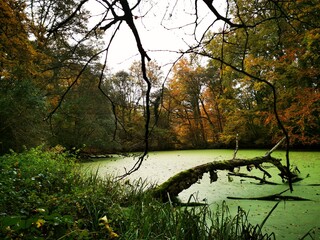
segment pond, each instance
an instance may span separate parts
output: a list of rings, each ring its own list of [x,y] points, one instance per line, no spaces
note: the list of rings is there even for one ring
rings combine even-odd
[[[287,191],[282,195],[297,196],[309,199],[313,201],[285,201],[281,202],[272,214],[264,226],[263,231],[269,233],[274,232],[277,239],[300,239],[311,229],[315,230],[316,239],[320,239],[320,203],[320,152],[295,151],[290,153],[291,165],[297,166],[301,173],[302,181],[293,184],[294,192]],[[275,201],[247,200],[235,200],[227,199],[227,197],[259,197],[279,193],[289,188],[287,184],[273,185],[259,185],[256,180],[247,178],[245,179],[237,177],[228,178],[227,171],[219,171],[217,181],[210,184],[209,174],[205,174],[199,183],[195,184],[188,189],[180,193],[179,198],[186,203],[191,195],[199,201],[206,201],[214,209],[225,200],[230,210],[231,214],[235,215],[239,206],[248,212],[248,220],[253,224],[260,224],[276,203]],[[138,171],[127,177],[132,181],[140,178],[151,183],[162,183],[175,174],[183,170],[202,164],[214,161],[232,159],[233,155],[233,150],[180,150],[175,151],[151,152]],[[100,176],[108,174],[115,176],[122,174],[133,166],[136,160],[131,157],[116,157],[83,164],[94,172],[97,168]],[[237,158],[250,158],[262,156],[266,153],[266,150],[240,150],[237,154]],[[277,169],[271,165],[265,164],[266,169],[273,177],[267,180],[282,183],[281,179],[278,175]],[[285,151],[276,151],[271,156],[283,159],[283,164],[285,164]],[[249,174],[262,177],[263,173],[261,171],[254,169]],[[242,167],[240,172],[247,173],[246,167]],[[304,239],[314,239],[308,237]]]

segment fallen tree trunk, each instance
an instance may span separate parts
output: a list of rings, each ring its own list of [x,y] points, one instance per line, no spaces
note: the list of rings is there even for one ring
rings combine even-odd
[[[167,201],[171,198],[173,199],[178,196],[179,193],[188,188],[195,183],[202,179],[204,173],[209,173],[211,181],[212,182],[217,180],[217,170],[226,170],[233,171],[234,168],[244,166],[249,166],[253,165],[257,168],[260,168],[260,164],[265,163],[270,163],[277,167],[279,171],[279,175],[284,179],[292,178],[294,176],[286,167],[281,164],[281,159],[277,159],[270,156],[272,150],[264,156],[248,159],[236,159],[220,161],[216,161],[200,165],[181,172],[168,179],[167,181],[158,186],[152,190],[153,196],[159,198],[163,201]]]

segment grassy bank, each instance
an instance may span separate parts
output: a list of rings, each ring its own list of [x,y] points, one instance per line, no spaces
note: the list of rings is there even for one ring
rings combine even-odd
[[[49,152],[43,151],[38,147],[19,154],[13,153],[0,157],[0,193],[2,197],[0,201],[0,239],[7,239],[147,239],[194,239],[198,240],[205,239],[274,239],[273,235],[262,234],[259,226],[253,226],[248,222],[246,213],[240,209],[237,216],[230,216],[227,206],[223,204],[213,212],[206,205],[194,208],[174,206],[170,203],[161,203],[151,197],[145,190],[153,187],[144,182],[124,183],[113,181],[112,176],[103,179],[94,174],[84,172],[77,163],[76,159],[65,153],[54,151]]]

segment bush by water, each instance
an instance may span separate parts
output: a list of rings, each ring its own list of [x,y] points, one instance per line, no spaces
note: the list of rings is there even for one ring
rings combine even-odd
[[[207,205],[195,207],[177,206],[170,203],[162,203],[151,197],[147,190],[154,186],[143,181],[138,181],[134,183],[115,181],[111,175],[105,178],[98,177],[98,173],[89,173],[84,171],[77,162],[76,158],[60,151],[44,151],[39,147],[19,153],[13,153],[0,157],[0,229],[0,239],[7,239],[144,239],[193,239],[197,240],[206,239],[274,239],[274,235],[263,234],[259,225],[253,226],[248,222],[246,213],[240,207],[237,216],[231,216],[225,203],[213,213]]]

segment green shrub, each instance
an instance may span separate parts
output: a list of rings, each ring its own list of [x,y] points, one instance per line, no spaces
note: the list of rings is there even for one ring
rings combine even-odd
[[[152,189],[153,185],[141,180],[132,183],[116,181],[110,176],[104,179],[98,176],[98,172],[93,173],[87,172],[78,165],[75,158],[59,151],[45,152],[40,147],[18,154],[13,152],[0,158],[0,195],[0,239],[121,239],[125,240],[142,239],[193,239],[197,240],[212,239],[271,239],[272,235],[263,235],[259,226],[252,226],[247,220],[245,212],[239,209],[238,215],[232,218],[226,206],[222,206],[213,213],[207,205],[196,207],[175,206],[170,203],[159,202],[150,195],[148,189]]]

